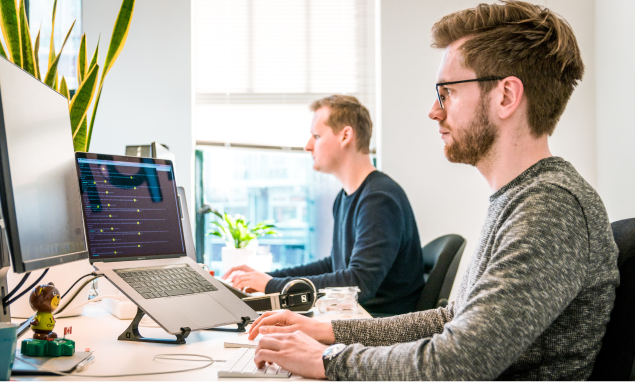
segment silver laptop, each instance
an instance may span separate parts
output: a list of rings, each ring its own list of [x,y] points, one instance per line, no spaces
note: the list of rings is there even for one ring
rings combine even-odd
[[[187,254],[182,217],[184,213],[179,201],[172,162],[168,160],[77,152],[76,163],[81,192],[90,263],[97,269],[103,272],[110,281],[169,333],[177,335],[186,327],[193,331],[242,322],[243,317],[256,319],[259,315],[232,293],[221,283],[206,272]]]

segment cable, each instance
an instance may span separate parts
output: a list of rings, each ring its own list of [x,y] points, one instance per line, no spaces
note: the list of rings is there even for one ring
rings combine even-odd
[[[92,272],[90,273],[85,275],[76,280],[72,285],[61,297],[62,300],[73,288],[80,280],[89,276],[95,276],[97,275],[96,272]]]
[[[46,268],[44,271],[36,281],[23,291],[15,297],[10,300],[6,301],[7,302],[3,301],[3,306],[6,307],[8,306],[17,300],[32,289],[33,288],[41,281],[48,272],[50,268]]]
[[[198,362],[207,362],[207,364],[203,366],[193,368],[169,371],[142,373],[121,374],[105,375],[99,375],[77,374],[59,372],[27,361],[18,355],[14,356],[21,361],[39,370],[41,370],[61,376],[84,378],[107,378],[130,377],[155,375],[170,374],[200,370],[208,367],[212,365],[216,362],[224,362],[226,361],[216,360],[208,356],[195,354],[158,354],[153,357],[154,361],[162,359],[167,360],[178,360]],[[197,359],[175,358],[178,357],[185,357],[199,357],[205,359]]]
[[[32,272],[27,272],[23,277],[21,280],[14,289],[5,296],[3,297],[2,301],[3,303],[9,300],[19,289],[26,281],[29,277],[31,273]]]
[[[97,278],[104,276],[102,275],[98,275],[93,278],[86,281],[82,286],[78,288],[72,296],[68,299],[63,307],[59,307],[58,310],[52,313],[56,315],[64,311],[83,289],[94,280]],[[70,288],[65,294],[66,295],[69,291],[70,293]]]

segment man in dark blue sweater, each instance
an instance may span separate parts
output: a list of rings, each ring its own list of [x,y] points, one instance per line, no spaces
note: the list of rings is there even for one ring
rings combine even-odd
[[[332,254],[327,258],[301,266],[274,271],[267,274],[256,271],[245,265],[233,268],[225,274],[223,278],[231,278],[235,287],[268,293],[280,292],[287,282],[296,277],[305,277],[311,280],[317,288],[344,286],[356,286],[360,287],[359,302],[367,311],[375,313],[401,314],[414,311],[424,284],[421,246],[416,223],[410,204],[402,188],[388,176],[376,170],[370,162],[369,151],[372,124],[368,110],[353,96],[334,95],[314,102],[311,106],[314,116],[311,128],[311,138],[304,149],[312,154],[314,161],[314,170],[334,175],[343,185],[343,189],[338,195],[333,205],[334,225]]]

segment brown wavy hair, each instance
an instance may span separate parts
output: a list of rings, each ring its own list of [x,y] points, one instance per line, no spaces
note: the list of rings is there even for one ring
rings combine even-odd
[[[453,13],[442,18],[432,28],[432,47],[444,49],[449,45],[464,37],[469,38],[461,46],[464,67],[473,69],[478,77],[498,76],[502,77],[515,76],[523,82],[524,92],[528,101],[528,123],[533,137],[539,137],[545,134],[552,134],[575,87],[584,75],[584,68],[579,47],[571,26],[562,18],[547,8],[522,1],[510,1],[493,4],[481,4],[473,8]],[[482,92],[488,92],[496,86],[496,82],[480,82]]]
[[[330,114],[326,124],[332,129],[335,134],[339,133],[344,127],[349,126],[355,131],[357,150],[365,154],[370,153],[370,142],[372,134],[372,123],[369,111],[356,97],[344,95],[334,95],[314,101],[309,107],[312,113],[323,107],[328,107],[330,110]]]

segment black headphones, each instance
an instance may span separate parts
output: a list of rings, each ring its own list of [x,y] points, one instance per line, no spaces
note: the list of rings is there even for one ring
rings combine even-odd
[[[318,297],[317,291],[314,285],[309,279],[303,278],[299,278],[290,281],[285,285],[280,293],[267,294],[263,296],[251,297],[242,297],[242,300],[255,311],[265,311],[283,309],[287,309],[293,311],[308,311],[313,307]]]

